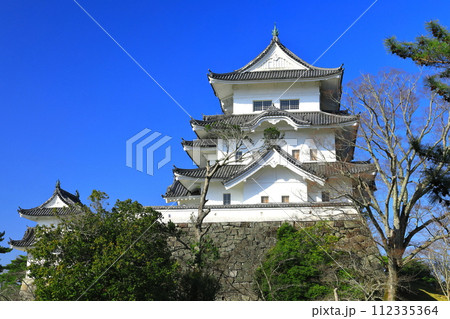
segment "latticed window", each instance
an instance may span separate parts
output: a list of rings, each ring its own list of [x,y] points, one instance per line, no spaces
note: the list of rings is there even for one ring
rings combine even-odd
[[[282,203],[289,203],[289,196],[282,196]]]
[[[266,110],[272,105],[272,101],[270,100],[265,100],[261,101],[253,101],[253,111],[259,111]]]
[[[267,196],[261,196],[261,203],[269,203],[269,197]]]
[[[223,196],[223,205],[230,205],[231,203],[231,194],[229,193],[224,193]]]
[[[280,100],[280,109],[283,110],[295,110],[299,109],[299,100],[297,99],[293,99],[295,100]]]

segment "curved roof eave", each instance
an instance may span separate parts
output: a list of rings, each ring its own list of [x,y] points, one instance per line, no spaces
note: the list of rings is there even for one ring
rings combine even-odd
[[[211,80],[216,76],[222,76],[236,74],[255,73],[248,70],[255,65],[265,57],[274,46],[278,46],[285,54],[291,58],[296,62],[305,67],[309,71],[328,71],[333,72],[342,73],[342,65],[337,68],[323,68],[314,66],[306,62],[284,46],[279,40],[278,36],[273,36],[271,41],[267,47],[259,54],[253,59],[245,65],[238,69],[231,72],[225,73],[215,73],[210,70],[207,75],[209,80],[212,85]],[[213,89],[215,91],[214,86]]]

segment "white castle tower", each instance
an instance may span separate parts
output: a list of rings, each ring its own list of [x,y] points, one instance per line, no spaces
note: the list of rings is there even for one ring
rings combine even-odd
[[[227,73],[209,73],[208,78],[214,92],[220,101],[223,114],[203,116],[202,120],[191,120],[190,124],[198,139],[190,141],[183,140],[182,146],[198,167],[191,169],[174,168],[174,181],[163,196],[167,203],[174,202],[177,206],[159,206],[154,208],[162,213],[165,219],[178,223],[189,223],[196,215],[206,171],[205,165],[223,159],[230,150],[229,142],[215,136],[208,126],[232,125],[240,127],[254,144],[234,151],[236,156],[216,172],[211,181],[207,194],[207,206],[211,211],[204,222],[248,222],[333,219],[354,219],[358,212],[344,195],[352,192],[352,178],[357,177],[373,180],[375,176],[375,167],[370,163],[352,162],[359,121],[358,115],[350,115],[340,110],[340,103],[343,68],[319,68],[309,64],[287,49],[280,41],[275,26],[270,44],[255,58],[240,69]],[[275,127],[284,138],[275,146],[261,148],[265,129]]]

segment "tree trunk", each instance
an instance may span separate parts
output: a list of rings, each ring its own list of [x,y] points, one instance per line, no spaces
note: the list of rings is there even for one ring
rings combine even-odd
[[[390,301],[395,301],[397,297],[398,287],[399,282],[398,275],[399,269],[397,261],[393,258],[388,257],[388,278],[386,290],[385,295],[385,300]]]

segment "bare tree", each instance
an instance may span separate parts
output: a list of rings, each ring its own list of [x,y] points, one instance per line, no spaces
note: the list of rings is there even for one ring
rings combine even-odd
[[[376,187],[367,179],[360,177],[353,179],[353,193],[347,194],[355,204],[361,215],[367,219],[373,229],[374,237],[382,252],[386,255],[388,276],[386,286],[386,300],[396,300],[400,269],[422,251],[434,243],[449,237],[448,228],[443,232],[427,233],[427,228],[433,225],[439,225],[441,221],[450,215],[448,211],[433,211],[421,209],[427,202],[432,186],[424,175],[429,163],[417,153],[411,142],[427,143],[430,147],[448,149],[450,124],[449,119],[449,104],[434,94],[425,92],[427,96],[419,94],[422,89],[419,84],[420,78],[395,70],[381,71],[377,76],[363,75],[350,85],[350,91],[346,99],[349,107],[354,114],[360,113],[360,130],[356,147],[372,160],[377,170],[377,180]],[[448,173],[449,167],[441,164],[436,171],[443,176]]]
[[[206,207],[208,191],[211,181],[220,168],[237,160],[245,160],[249,155],[252,150],[248,147],[252,144],[246,134],[241,130],[239,126],[226,124],[220,122],[216,122],[206,126],[206,130],[209,132],[211,138],[217,139],[220,150],[218,158],[214,162],[206,161],[205,171],[200,194],[200,200],[198,206],[197,215],[194,220],[195,230],[195,236],[194,267],[199,267],[203,262],[204,253],[208,246],[204,236],[208,233],[209,227],[204,227],[204,221],[210,212],[210,208]]]
[[[442,292],[448,301],[450,301],[450,240],[447,236],[443,236],[444,238],[440,241],[434,243],[425,250],[421,255],[422,257],[429,266]],[[438,232],[443,235],[447,232],[450,224],[448,219],[442,221],[442,222],[439,226],[429,230],[431,232]]]

